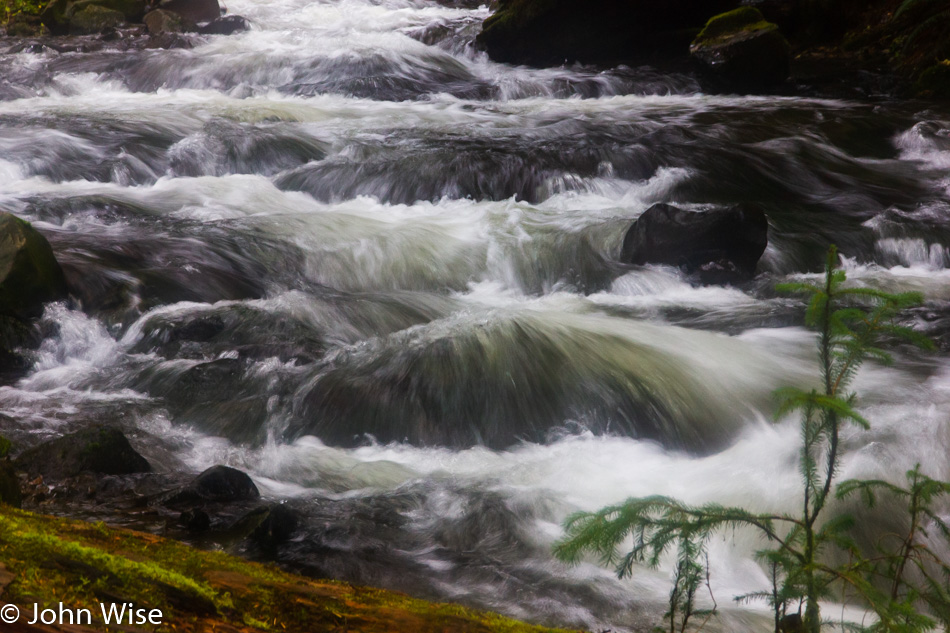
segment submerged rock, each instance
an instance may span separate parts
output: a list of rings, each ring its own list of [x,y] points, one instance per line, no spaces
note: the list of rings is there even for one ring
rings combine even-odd
[[[768,221],[760,207],[748,203],[735,205],[726,209],[698,212],[687,211],[661,202],[649,208],[632,225],[625,236],[621,254],[622,262],[636,265],[659,264],[678,266],[704,283],[727,283],[747,280],[753,276],[758,261],[767,246],[768,238]]]
[[[294,415],[284,435],[289,439],[313,434],[330,446],[358,447],[369,439],[382,443],[397,442],[462,449],[478,445],[501,450],[523,441],[546,442],[564,432],[566,421],[576,421],[588,431],[656,440],[666,446],[702,451],[720,446],[732,436],[736,418],[721,407],[716,396],[702,380],[672,357],[650,346],[643,331],[630,332],[631,338],[603,332],[596,318],[503,316],[488,321],[440,323],[410,329],[342,351],[325,365],[314,367],[312,381],[297,392]]]
[[[501,0],[495,13],[486,20],[476,41],[495,61],[543,66],[578,61],[592,63],[618,63],[670,52],[684,54],[693,35],[711,15],[737,7],[739,0],[710,0],[702,2],[691,0],[643,0],[620,2],[613,0],[592,0],[584,3],[571,0]]]
[[[791,53],[789,44],[778,30],[778,26],[765,20],[761,12],[751,7],[743,7],[711,18],[690,46],[690,54],[706,69],[732,86],[747,88],[768,87],[784,82],[790,74]]]
[[[26,320],[41,316],[44,303],[65,299],[67,295],[65,278],[48,241],[28,223],[10,214],[2,213],[0,217],[0,315]]]
[[[75,476],[87,471],[101,474],[116,475],[150,472],[152,468],[148,461],[133,448],[124,434],[117,428],[105,426],[95,426],[48,441],[24,452],[15,460],[15,466],[32,477],[42,475],[45,480],[57,480]]]

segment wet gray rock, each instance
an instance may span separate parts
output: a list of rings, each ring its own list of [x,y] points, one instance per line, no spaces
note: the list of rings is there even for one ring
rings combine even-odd
[[[45,442],[26,451],[17,457],[14,463],[17,469],[25,472],[31,478],[41,475],[48,482],[76,476],[86,471],[106,475],[120,475],[149,472],[153,469],[148,461],[133,448],[124,434],[117,428],[105,426],[95,426]]]
[[[768,243],[768,221],[762,209],[752,204],[739,204],[728,208],[699,212],[687,211],[661,202],[649,208],[631,226],[625,236],[620,261],[633,265],[658,264],[678,266],[688,274],[696,275],[702,283],[729,283],[747,280],[754,275],[756,266]]]

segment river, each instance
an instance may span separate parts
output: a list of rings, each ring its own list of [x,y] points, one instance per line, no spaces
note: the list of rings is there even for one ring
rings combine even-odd
[[[772,421],[775,388],[815,381],[815,337],[803,326],[801,301],[774,293],[775,283],[816,277],[828,244],[837,243],[850,278],[885,289],[922,291],[928,303],[908,318],[946,349],[950,341],[950,109],[877,97],[834,98],[703,95],[695,78],[647,69],[525,68],[493,63],[471,46],[488,8],[429,0],[229,0],[228,9],[252,20],[247,34],[194,38],[194,48],[161,49],[78,46],[66,52],[4,40],[0,47],[0,209],[32,221],[52,242],[80,304],[48,306],[37,364],[28,376],[0,390],[0,409],[18,422],[10,437],[27,443],[96,422],[120,424],[159,470],[196,472],[222,462],[249,472],[267,497],[303,507],[309,520],[277,559],[298,570],[494,610],[543,624],[616,631],[646,630],[661,620],[669,587],[670,565],[619,580],[593,560],[573,568],[556,561],[550,551],[568,514],[651,493],[791,513],[800,505],[797,418]],[[950,479],[950,362],[944,351],[927,356],[900,350],[894,366],[867,365],[854,385],[873,430],[846,432],[841,476],[901,478],[918,461],[931,476]],[[693,286],[678,270],[660,266],[633,268],[616,264],[625,230],[651,203],[666,202],[694,209],[745,201],[760,203],[770,218],[770,240],[756,279],[740,287]],[[770,630],[766,605],[733,605],[732,596],[769,587],[753,552],[763,543],[739,531],[710,543],[711,584],[723,614],[710,630]],[[869,540],[880,534],[873,519],[861,528]]]

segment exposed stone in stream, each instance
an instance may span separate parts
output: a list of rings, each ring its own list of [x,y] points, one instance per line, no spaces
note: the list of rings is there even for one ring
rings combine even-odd
[[[146,459],[136,452],[122,432],[116,428],[100,425],[91,427],[50,440],[20,454],[15,461],[16,468],[25,472],[30,478],[40,476],[53,481],[78,475],[86,471],[100,474],[115,475],[149,472],[153,469]]]
[[[705,284],[731,283],[748,280],[754,275],[756,266],[768,243],[768,221],[761,208],[751,204],[740,204],[724,209],[696,212],[684,210],[667,204],[659,203],[646,210],[633,224],[624,237],[621,260],[636,265],[657,264],[676,265]]]

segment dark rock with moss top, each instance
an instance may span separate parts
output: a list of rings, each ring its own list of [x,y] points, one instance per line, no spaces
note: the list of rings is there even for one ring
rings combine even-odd
[[[122,12],[95,5],[91,5],[72,14],[69,18],[69,33],[73,35],[88,35],[102,33],[120,26],[126,22],[125,17]]]
[[[76,13],[84,10],[90,7],[95,6],[121,13],[126,21],[133,22],[137,22],[141,20],[145,13],[146,9],[146,4],[145,0],[76,0],[71,3],[66,11],[66,16],[70,17]]]
[[[47,480],[59,480],[88,472],[111,475],[122,475],[152,471],[151,465],[131,445],[123,433],[116,428],[105,426],[94,426],[44,443],[22,453],[15,461],[15,466],[32,477],[41,475]]]
[[[766,21],[760,11],[750,7],[743,7],[711,18],[690,46],[690,53],[704,68],[729,86],[745,89],[767,88],[784,82],[790,74],[791,53],[789,44],[779,31],[777,25]]]
[[[685,55],[692,38],[711,15],[737,7],[738,0],[601,0],[500,0],[497,11],[485,21],[477,42],[495,61],[544,66],[576,61],[590,63],[613,64],[651,58],[655,56]]]
[[[159,9],[175,12],[187,20],[196,23],[210,22],[221,16],[222,12],[218,0],[161,0],[158,5]]]
[[[0,314],[24,320],[41,316],[44,303],[65,299],[67,295],[66,281],[62,270],[56,260],[49,242],[28,223],[12,215],[3,213],[0,217]]]

